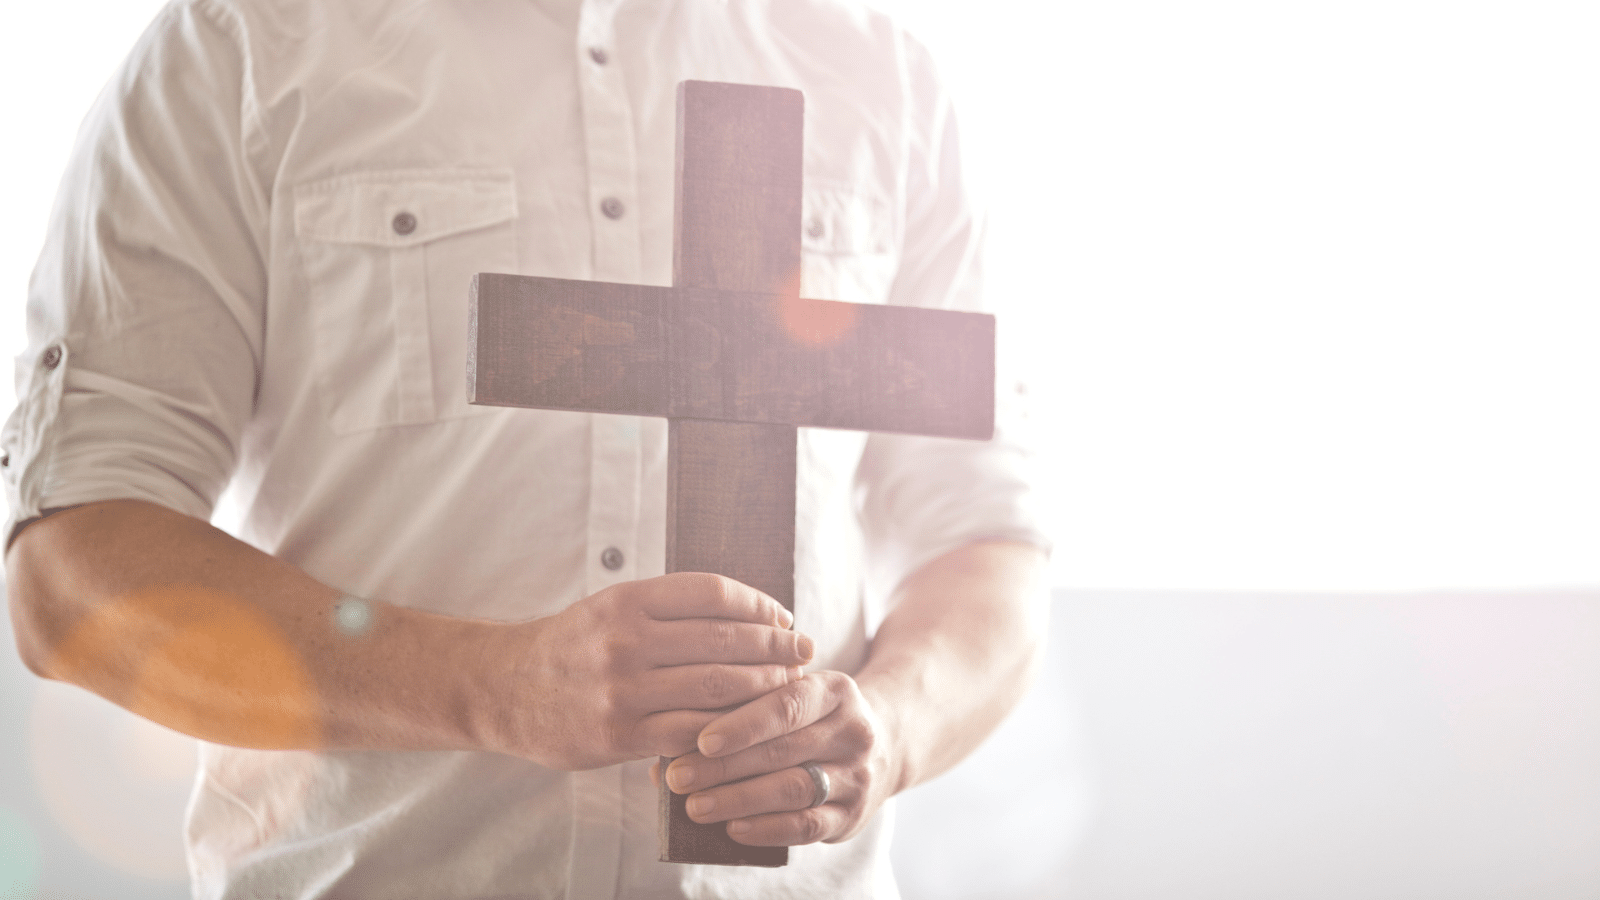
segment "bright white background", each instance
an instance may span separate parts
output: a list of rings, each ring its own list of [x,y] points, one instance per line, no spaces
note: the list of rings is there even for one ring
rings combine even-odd
[[[969,157],[992,207],[990,271],[1009,347],[1031,352],[1046,481],[1057,528],[1057,616],[1046,673],[1021,712],[962,769],[905,800],[901,827],[920,854],[904,875],[908,897],[1059,897],[1070,885],[1082,898],[1485,897],[1595,897],[1600,880],[1600,720],[1600,274],[1600,6],[1551,0],[1267,2],[875,0],[910,24],[939,55],[963,113]],[[175,897],[182,893],[176,819],[193,767],[193,743],[65,686],[36,683],[10,656],[1,661],[0,883],[107,884],[72,896]],[[94,95],[159,4],[152,0],[11,3],[0,47],[0,354],[20,351],[23,291],[73,131]],[[1472,589],[1470,594],[1376,595],[1424,588]]]
[[[1575,0],[1328,0],[1290,3],[1261,0],[967,3],[881,0],[934,47],[958,93],[973,163],[987,178],[994,218],[991,282],[1036,337],[1061,537],[1055,580],[1073,586],[1362,589],[1600,584],[1600,228],[1600,7]]]
[[[1576,0],[1341,0],[1337,2],[1126,0],[1107,2],[877,0],[920,33],[941,59],[962,110],[970,159],[992,205],[991,286],[1007,303],[1006,329],[1032,344],[1039,415],[1059,540],[1053,580],[1070,587],[1361,589],[1599,584],[1600,580],[1600,211],[1600,11]],[[19,348],[23,290],[73,130],[95,93],[159,3],[149,0],[13,4],[0,46],[0,112],[11,136],[0,150],[0,351]]]

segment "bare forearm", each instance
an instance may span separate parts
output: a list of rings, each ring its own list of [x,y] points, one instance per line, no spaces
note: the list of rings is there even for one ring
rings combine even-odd
[[[1044,605],[1035,601],[1042,586],[1044,555],[1036,548],[1026,544],[992,542],[969,545],[932,561],[908,578],[894,609],[878,631],[868,663],[856,678],[864,697],[887,725],[885,732],[900,763],[895,792],[915,785],[946,771],[975,749],[1015,705],[1030,683],[1042,652]]]
[[[110,501],[67,510],[26,527],[7,554],[10,601],[20,653],[40,675],[78,684],[154,721],[213,742],[267,749],[457,749],[476,745],[469,707],[462,699],[474,690],[471,648],[487,640],[496,624],[444,617],[374,602],[336,614],[340,594],[283,561],[267,555],[198,520],[140,501]]]
[[[139,501],[110,501],[67,510],[26,527],[7,554],[11,607],[20,652],[34,672],[83,686],[149,719],[212,742],[265,749],[484,750],[519,756],[556,768],[579,769],[692,750],[697,732],[724,707],[749,701],[796,679],[812,653],[809,640],[787,629],[793,619],[770,597],[720,576],[686,573],[612,585],[552,615],[513,624],[454,618],[365,600],[342,616],[338,591],[200,521]]]

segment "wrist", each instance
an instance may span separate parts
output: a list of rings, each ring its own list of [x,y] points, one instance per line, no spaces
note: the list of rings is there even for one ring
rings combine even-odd
[[[889,796],[893,796],[919,783],[916,772],[904,704],[895,701],[897,692],[879,680],[857,682],[863,699],[875,720],[876,742],[885,769],[883,783],[889,787]]]
[[[457,622],[447,676],[451,684],[446,726],[458,732],[463,740],[473,749],[527,757],[527,748],[517,725],[518,717],[511,714],[514,692],[509,687],[519,682],[518,661],[526,655],[528,623],[510,623],[464,619]]]

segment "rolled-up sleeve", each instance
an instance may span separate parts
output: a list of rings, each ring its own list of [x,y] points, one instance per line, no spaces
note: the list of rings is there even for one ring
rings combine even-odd
[[[1014,359],[997,358],[996,432],[988,442],[883,434],[870,436],[857,477],[857,500],[869,552],[868,595],[886,600],[905,577],[937,556],[983,539],[1017,541],[1051,549],[1032,485],[1033,451],[1027,428],[1026,389]],[[927,53],[909,40],[905,52],[910,110],[904,239],[890,303],[972,311],[990,311],[982,293],[983,223],[963,181],[955,122],[948,96],[940,89]]]
[[[16,362],[18,405],[3,429],[4,471],[10,514],[5,534],[47,510],[109,499],[143,499],[205,519],[232,474],[240,433],[250,415],[260,365],[264,322],[266,193],[248,165],[243,147],[248,131],[244,59],[229,21],[202,1],[169,5],[101,95],[84,122],[57,196],[46,243],[30,284],[28,302],[29,347]]]

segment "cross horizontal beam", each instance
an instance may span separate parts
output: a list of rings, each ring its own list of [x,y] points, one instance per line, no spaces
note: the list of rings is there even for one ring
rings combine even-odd
[[[636,415],[909,433],[979,439],[993,436],[994,318],[986,314],[816,300],[735,291],[614,284],[486,273],[473,278],[469,319],[468,393],[472,403]]]

